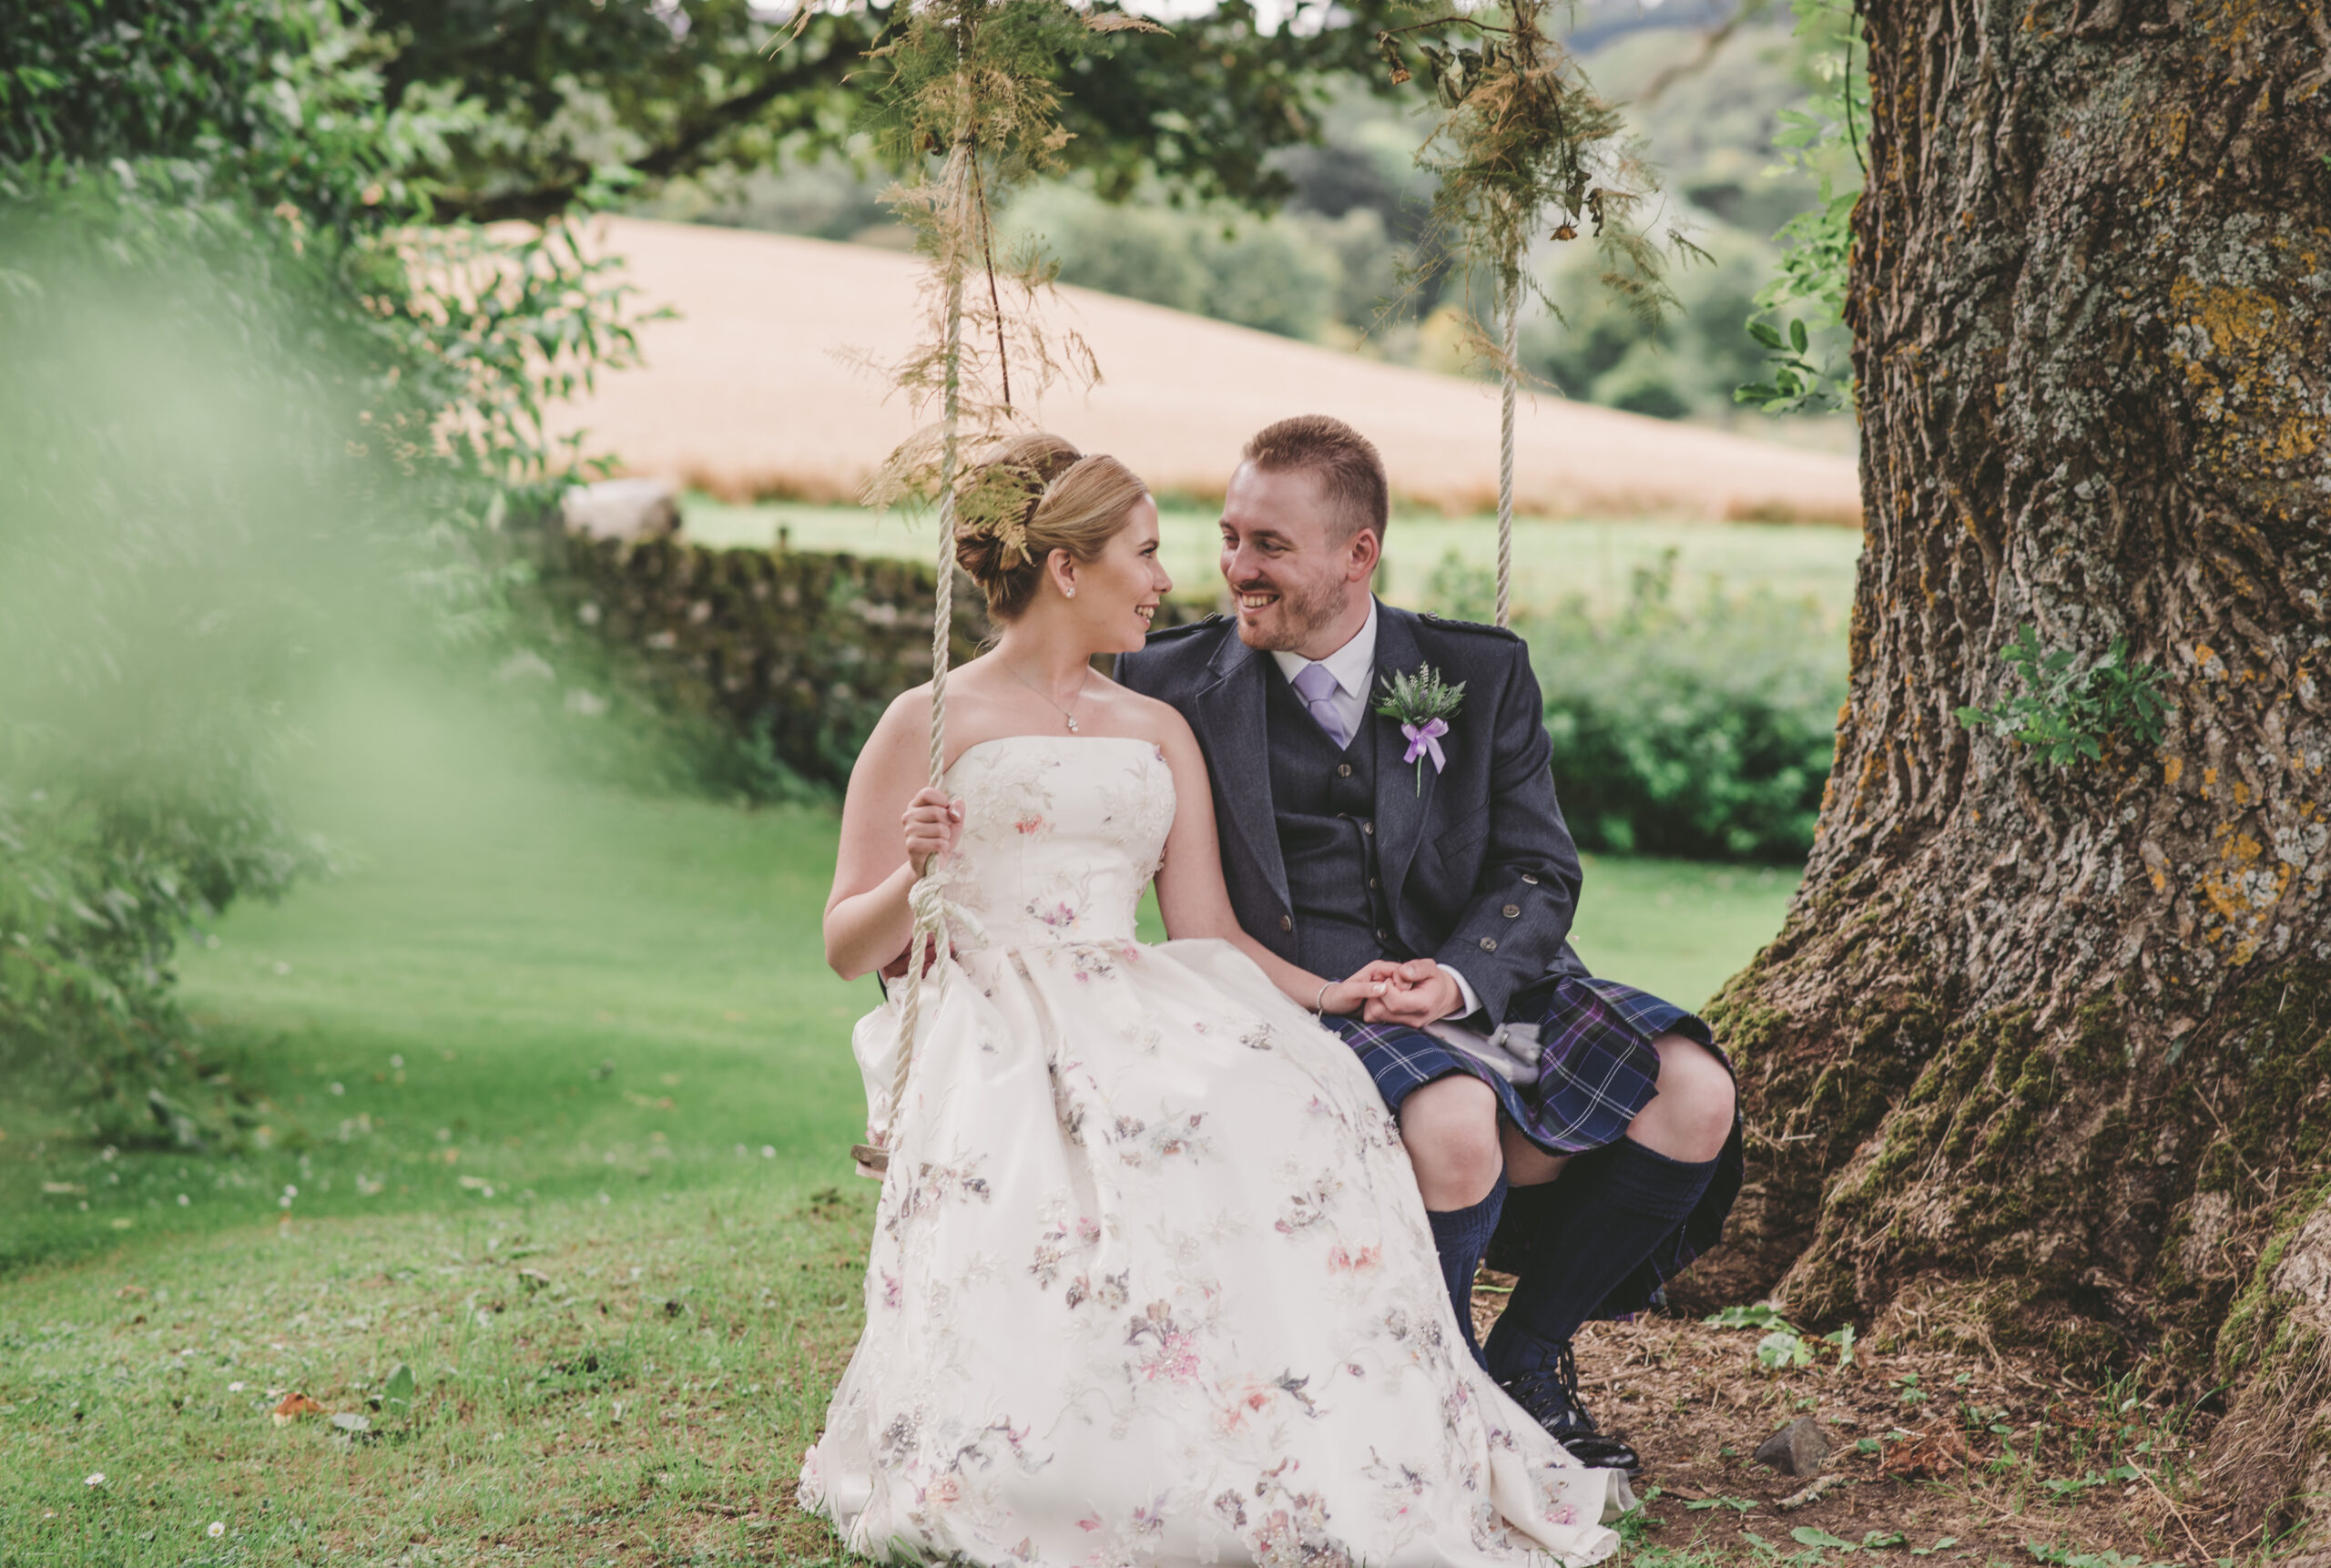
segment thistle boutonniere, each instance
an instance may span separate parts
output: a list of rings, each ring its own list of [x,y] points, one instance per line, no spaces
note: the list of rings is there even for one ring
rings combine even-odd
[[[1402,760],[1417,765],[1417,791],[1420,796],[1423,759],[1429,755],[1438,774],[1445,769],[1445,758],[1438,739],[1450,732],[1447,720],[1459,713],[1465,687],[1464,683],[1447,684],[1430,665],[1420,665],[1416,672],[1379,677],[1386,695],[1374,712],[1400,722],[1409,746]]]

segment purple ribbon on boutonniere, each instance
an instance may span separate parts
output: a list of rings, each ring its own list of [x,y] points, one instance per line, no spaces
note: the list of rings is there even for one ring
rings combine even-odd
[[[1464,683],[1447,684],[1429,664],[1413,672],[1380,677],[1385,697],[1374,711],[1399,723],[1409,746],[1402,761],[1416,766],[1418,793],[1421,795],[1422,759],[1430,755],[1437,775],[1445,770],[1446,759],[1438,739],[1451,732],[1446,719],[1459,711],[1464,691]]]
[[[1438,738],[1449,732],[1446,721],[1436,718],[1420,727],[1412,723],[1403,723],[1400,729],[1410,743],[1403,759],[1403,763],[1417,763],[1420,756],[1430,755],[1437,774],[1446,769],[1445,757]]]

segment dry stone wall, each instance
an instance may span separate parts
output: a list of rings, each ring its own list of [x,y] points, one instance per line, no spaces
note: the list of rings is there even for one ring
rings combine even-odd
[[[804,778],[839,787],[875,721],[896,694],[929,678],[934,566],[928,563],[824,553],[708,547],[677,539],[613,540],[551,531],[534,545],[537,606],[563,634],[593,636],[618,661],[626,678],[667,710],[711,718],[752,747],[765,742],[776,759]],[[990,630],[979,591],[958,573],[952,647],[957,664],[973,657]],[[1161,607],[1160,626],[1201,617],[1206,606],[1170,603]]]

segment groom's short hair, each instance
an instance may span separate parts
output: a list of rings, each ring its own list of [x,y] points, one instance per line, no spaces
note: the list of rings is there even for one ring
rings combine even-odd
[[[1249,439],[1242,452],[1242,461],[1265,473],[1308,470],[1317,474],[1333,516],[1339,545],[1363,529],[1373,529],[1381,543],[1389,518],[1389,485],[1385,468],[1376,446],[1351,426],[1333,417],[1315,414],[1291,417],[1271,424]]]

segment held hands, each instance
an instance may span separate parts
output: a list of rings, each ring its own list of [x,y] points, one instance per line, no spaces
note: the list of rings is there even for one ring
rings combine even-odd
[[[1457,1013],[1463,1002],[1454,981],[1430,959],[1419,959],[1401,962],[1383,959],[1371,962],[1348,980],[1329,984],[1321,993],[1319,1010],[1323,1014],[1359,1014],[1367,1022],[1393,1022],[1417,1027]]]
[[[944,791],[928,786],[914,796],[901,818],[907,860],[918,878],[927,874],[933,856],[952,853],[960,840],[963,815],[962,802],[950,799]]]
[[[1459,1013],[1463,1007],[1462,994],[1452,977],[1430,958],[1420,958],[1398,963],[1379,960],[1369,966],[1370,972],[1380,968],[1389,972],[1380,991],[1365,1001],[1361,1016],[1368,1023],[1389,1022],[1417,1028]]]
[[[1395,981],[1400,965],[1386,960],[1377,960],[1369,962],[1348,980],[1330,983],[1322,988],[1318,1000],[1317,1011],[1323,1015],[1348,1015],[1360,1012],[1363,1006],[1373,1004]]]

